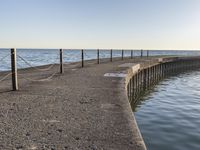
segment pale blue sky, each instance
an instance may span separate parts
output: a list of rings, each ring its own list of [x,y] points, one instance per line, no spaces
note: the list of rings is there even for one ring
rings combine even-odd
[[[15,47],[22,48],[113,48],[136,49],[200,49],[200,0],[0,0],[0,47],[5,48]]]

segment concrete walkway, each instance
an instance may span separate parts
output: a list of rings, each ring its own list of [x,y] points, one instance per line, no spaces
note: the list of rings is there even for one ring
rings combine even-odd
[[[126,67],[119,67],[119,65],[126,63],[140,63],[145,61],[138,58],[136,59],[126,59],[122,61],[115,61],[111,63],[93,64],[97,62],[86,63],[84,68],[80,68],[80,63],[76,63],[64,65],[65,71],[63,75],[58,74],[48,81],[37,82],[33,82],[26,79],[25,78],[37,80],[47,77],[59,69],[58,64],[49,71],[41,72],[32,69],[28,69],[19,71],[19,86],[20,90],[16,92],[10,91],[11,87],[10,78],[0,83],[0,149],[6,150],[9,149],[35,149],[42,150],[40,149],[62,150],[66,149],[73,150],[144,150],[145,148],[144,144],[137,127],[126,93],[124,81],[124,78],[108,77],[104,77],[104,73],[111,73],[123,71],[127,69]]]

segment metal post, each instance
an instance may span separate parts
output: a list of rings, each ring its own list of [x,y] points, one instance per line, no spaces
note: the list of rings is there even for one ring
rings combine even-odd
[[[122,61],[124,58],[124,50],[122,50]]]
[[[143,57],[143,49],[141,49],[141,57]]]
[[[112,48],[110,51],[110,60],[112,63]]]
[[[16,57],[16,49],[12,48],[11,51],[11,62],[12,76],[12,83],[13,91],[14,91],[18,90],[18,86],[17,73]]]
[[[99,49],[97,49],[97,64],[100,64],[99,53]]]
[[[131,60],[133,57],[133,50],[131,50]]]
[[[84,50],[82,48],[81,52],[82,56],[82,67],[84,67]]]
[[[62,74],[64,72],[63,67],[63,49],[60,49],[60,73]]]

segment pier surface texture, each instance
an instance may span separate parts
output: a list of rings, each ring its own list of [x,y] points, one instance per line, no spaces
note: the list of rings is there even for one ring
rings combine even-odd
[[[31,149],[40,149],[62,150],[66,149],[73,150],[142,150],[146,149],[144,143],[137,126],[127,95],[125,82],[126,74],[126,70],[135,64],[147,62],[152,58],[136,58],[132,59],[127,59],[99,64],[95,62],[86,63],[84,68],[80,68],[80,63],[76,63],[64,65],[64,74],[58,74],[48,81],[32,81],[26,79],[32,79],[37,80],[48,76],[59,69],[59,65],[54,66],[50,71],[41,72],[31,69],[19,70],[19,91],[11,91],[11,79],[7,79],[0,84],[0,149],[4,150],[15,149],[22,149],[26,150]]]

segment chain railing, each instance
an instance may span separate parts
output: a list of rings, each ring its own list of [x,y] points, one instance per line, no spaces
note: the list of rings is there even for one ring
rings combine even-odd
[[[0,78],[0,82],[1,82],[5,80],[10,76],[13,74],[11,73],[7,73],[7,74]],[[11,55],[9,54],[6,55],[0,58],[0,62],[5,62],[3,61]]]
[[[114,57],[120,57],[120,53],[116,55],[114,55],[112,48],[111,50],[104,51],[106,50],[101,50],[97,49],[96,52],[96,58],[94,58],[88,54],[86,50],[80,50],[80,53],[73,53],[69,55],[64,56],[64,54],[63,49],[60,49],[56,59],[54,60],[59,62],[60,67],[52,73],[47,77],[40,79],[34,79],[30,77],[26,77],[24,74],[18,73],[18,69],[17,66],[21,67],[19,68],[24,68],[24,66],[20,64],[23,62],[28,67],[40,72],[49,71],[54,68],[57,64],[56,62],[53,62],[45,68],[40,67],[42,66],[37,67],[35,66],[29,61],[22,56],[23,55],[17,54],[17,53],[16,49],[11,49],[11,53],[4,56],[0,58],[0,63],[10,56],[11,60],[11,71],[1,78],[0,77],[0,82],[4,81],[5,80],[10,76],[12,77],[12,89],[15,90],[13,91],[18,90],[18,77],[25,79],[29,81],[36,82],[43,81],[47,81],[51,80],[54,76],[60,73],[64,73],[64,70],[63,65],[66,63],[63,61],[69,57],[81,58],[79,60],[81,63],[81,67],[84,67],[84,61],[91,59],[89,58],[95,59],[97,60],[97,64],[100,64],[100,59],[110,59],[110,62],[112,62]],[[122,61],[124,58],[124,50],[121,50],[121,55]],[[133,58],[133,50],[127,50],[131,52],[130,54],[130,58]],[[141,58],[143,55],[143,50],[141,50]],[[96,51],[92,51],[94,52],[93,54],[91,53],[94,57]],[[21,61],[17,61],[17,59],[19,60]],[[116,50],[116,51],[120,52],[117,50]],[[149,56],[149,51],[148,54]]]
[[[42,69],[34,66],[21,56],[19,55],[17,55],[17,58],[21,59],[25,64],[29,66],[29,68],[32,68],[38,71],[48,71],[49,70],[56,65],[55,62],[49,64],[52,64],[46,68],[42,68]],[[58,57],[55,59],[58,60]]]
[[[106,50],[99,49],[93,50],[84,50],[84,49],[76,51],[77,50],[68,50],[60,49],[54,61],[47,66],[36,66],[32,64],[32,62],[27,59],[24,58],[23,55],[17,53],[16,49],[11,49],[9,54],[5,55],[2,58],[0,55],[0,63],[5,62],[6,62],[5,59],[9,57],[11,58],[10,63],[11,61],[10,69],[11,67],[11,71],[3,73],[0,74],[0,84],[11,76],[12,85],[12,89],[14,90],[18,90],[18,76],[21,78],[25,79],[32,82],[37,82],[48,81],[60,73],[64,73],[64,69],[63,65],[68,61],[69,62],[80,62],[82,68],[83,67],[85,66],[85,61],[93,59],[98,64],[102,63],[101,60],[113,62],[115,60],[123,60],[126,58],[132,59],[135,57],[145,57],[161,55],[164,55],[164,51],[160,51],[155,55],[153,50],[149,51],[150,50],[118,50],[114,49]],[[17,66],[21,67],[19,68],[24,68],[24,66],[20,63],[24,63],[28,68],[31,68],[39,72],[43,72],[48,71],[48,76],[45,77],[41,79],[36,79],[34,78],[21,73],[18,73],[18,69]],[[55,69],[55,65],[59,65],[59,67]],[[74,61],[69,61],[73,57]],[[167,54],[166,55],[171,55],[169,54],[171,53]],[[113,58],[118,58],[116,59]]]

